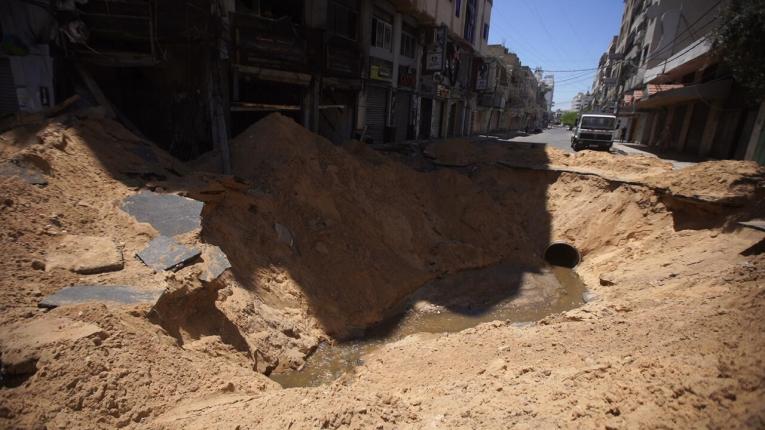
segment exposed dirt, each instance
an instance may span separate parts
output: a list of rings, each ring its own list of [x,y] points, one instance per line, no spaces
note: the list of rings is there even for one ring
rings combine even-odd
[[[14,177],[0,177],[0,270],[0,315],[3,382],[0,392],[0,427],[97,428],[130,427],[179,428],[299,428],[713,427],[765,427],[765,337],[765,259],[757,246],[765,234],[737,227],[735,221],[763,215],[763,169],[747,162],[711,162],[675,172],[661,160],[585,152],[572,156],[540,147],[464,140],[425,152],[441,164],[459,166],[422,173],[355,143],[339,148],[275,114],[252,126],[231,145],[235,178],[194,172],[110,120],[69,117],[2,135],[2,154],[45,176],[48,186],[31,185]],[[416,334],[373,352],[356,371],[325,387],[283,390],[262,373],[299,367],[323,338],[356,335],[387,316],[400,300],[437,277],[503,261],[539,267],[541,251],[553,239],[574,243],[585,257],[578,271],[596,298],[584,306],[521,328],[499,321],[450,335]],[[221,246],[233,268],[211,284],[198,280],[204,265],[196,263],[175,272],[156,274],[133,256],[159,233],[118,209],[121,199],[143,188],[180,192],[205,202],[202,227],[177,239],[198,247]],[[42,296],[79,282],[120,284],[167,291],[156,306],[76,305],[45,311],[35,308]],[[59,267],[44,271],[48,250],[57,250],[66,234],[106,238],[117,244],[125,259],[122,271],[84,275]],[[495,163],[502,160],[583,168],[637,181],[629,186],[595,176],[507,168]],[[215,156],[193,164],[214,172]],[[31,342],[48,323],[52,334]]]

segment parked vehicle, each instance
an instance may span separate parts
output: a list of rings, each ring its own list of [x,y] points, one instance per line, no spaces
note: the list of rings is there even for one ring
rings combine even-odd
[[[578,122],[571,139],[571,146],[574,151],[579,151],[585,149],[592,148],[610,150],[613,144],[616,124],[616,118],[614,115],[600,114],[583,114]]]

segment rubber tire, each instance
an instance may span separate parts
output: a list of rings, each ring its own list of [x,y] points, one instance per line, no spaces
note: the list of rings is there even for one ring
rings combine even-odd
[[[580,145],[575,143],[576,144],[572,144],[572,149],[576,152],[578,152],[584,149],[586,149]]]

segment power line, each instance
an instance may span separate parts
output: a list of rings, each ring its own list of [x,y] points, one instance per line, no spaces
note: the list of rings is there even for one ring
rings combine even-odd
[[[723,0],[720,0],[707,10],[696,20],[687,26],[685,30],[681,32],[671,41],[666,44],[666,46],[661,49],[652,52],[648,59],[654,58],[668,49],[673,49],[676,42],[683,42],[687,40],[689,36],[692,36],[692,33],[687,35],[701,20],[705,18],[721,4]],[[545,70],[546,73],[571,73],[591,71],[595,71],[599,70],[599,66],[594,68],[566,70]],[[625,60],[620,60],[615,62],[615,65],[621,63],[628,63],[631,61]],[[715,15],[712,20],[703,25],[707,25],[717,19]],[[686,36],[681,39],[684,34]]]
[[[529,42],[518,36],[513,36],[512,39],[518,44],[522,43],[527,54],[534,57],[542,63],[548,63],[550,60],[544,56]],[[499,8],[493,8],[492,14],[497,13],[498,19],[491,20],[493,24],[498,24],[503,27],[510,33],[514,34],[513,29],[505,22],[511,22],[501,13]]]
[[[723,0],[718,0],[718,2],[713,5],[707,10],[696,20],[694,22],[687,26],[685,30],[681,32],[671,41],[667,43],[665,47],[659,50],[652,52],[648,59],[653,59],[657,55],[665,51],[665,50],[674,48],[674,44],[678,41],[682,42],[688,39],[688,36],[692,36],[692,33],[680,40],[680,37],[687,33],[689,33],[692,28],[711,13],[721,4]],[[705,24],[705,26],[716,20],[719,16],[713,16],[713,19],[709,22]]]
[[[565,58],[570,59],[570,57],[567,57],[558,47],[552,35],[545,24],[543,19],[537,10],[533,3],[530,3],[525,0],[521,0],[521,1],[527,9],[531,10],[532,14],[535,15],[548,39],[552,47],[561,58],[561,59]]]

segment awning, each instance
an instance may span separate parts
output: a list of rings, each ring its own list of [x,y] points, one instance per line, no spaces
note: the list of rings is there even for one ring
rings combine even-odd
[[[240,73],[252,75],[255,79],[267,81],[279,82],[303,86],[308,86],[312,79],[312,75],[298,72],[271,69],[260,67],[237,64],[234,66],[234,70]]]
[[[703,100],[710,102],[724,100],[729,96],[733,81],[729,79],[725,80],[713,81],[702,84],[687,86],[679,88],[671,89],[655,93],[647,98],[642,100],[637,103],[638,110],[649,110],[671,105],[694,102],[694,101]]]

